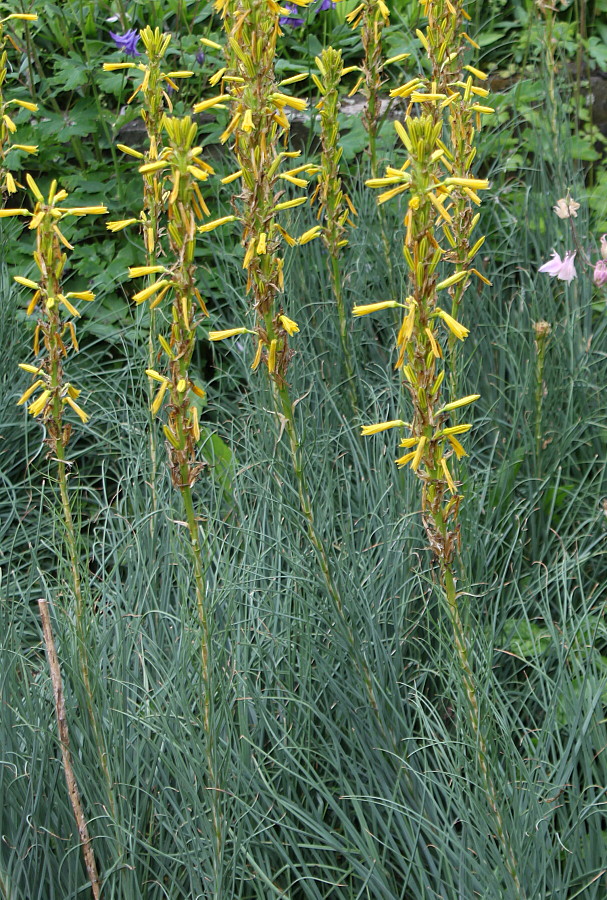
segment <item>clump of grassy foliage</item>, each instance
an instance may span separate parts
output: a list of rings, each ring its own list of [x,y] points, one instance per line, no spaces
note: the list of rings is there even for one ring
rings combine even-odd
[[[15,402],[28,385],[14,382],[26,349],[25,298],[8,269],[28,256],[12,218],[2,224],[0,402],[0,640],[2,688],[0,735],[0,896],[14,900],[66,900],[91,893],[63,773],[50,681],[38,621],[37,598],[51,597],[74,767],[105,898],[183,898],[220,896],[244,900],[344,898],[519,897],[475,760],[478,753],[448,615],[435,590],[414,480],[395,468],[391,451],[358,437],[358,428],[344,417],[340,324],[322,244],[312,240],[284,257],[285,294],[300,326],[288,379],[315,518],[356,645],[373,679],[374,706],[311,544],[296,472],[267,422],[273,394],[237,341],[199,342],[189,366],[207,388],[196,451],[208,464],[191,491],[206,537],[205,585],[216,693],[211,714],[217,779],[209,783],[200,656],[202,624],[191,598],[194,570],[167,470],[159,466],[155,496],[149,484],[149,412],[141,361],[146,354],[140,321],[99,265],[109,241],[122,279],[146,252],[137,242],[89,225],[90,247],[65,274],[68,290],[102,289],[81,330],[83,351],[70,360],[70,378],[88,387],[82,403],[89,417],[70,442],[70,497],[84,608],[89,684],[81,666],[82,636],[72,616],[74,589],[61,520],[49,511],[60,506],[60,486],[49,473],[44,436]],[[467,595],[464,616],[487,757],[523,891],[528,897],[601,900],[605,892],[604,762],[607,642],[604,618],[607,417],[604,404],[607,333],[604,298],[585,276],[568,285],[536,274],[562,230],[549,208],[567,189],[583,200],[583,183],[563,104],[555,109],[562,153],[552,154],[554,124],[524,96],[524,82],[498,103],[498,126],[478,136],[478,155],[492,188],[477,228],[487,239],[477,258],[493,285],[475,279],[465,295],[465,317],[474,327],[457,356],[460,395],[479,394],[462,482],[462,563]],[[387,204],[381,218],[367,187],[368,162],[343,155],[341,177],[359,217],[340,258],[345,308],[386,299],[387,268],[381,231],[401,233],[405,206]],[[370,422],[397,419],[402,399],[393,377],[390,329],[377,320],[351,332],[353,373]],[[194,251],[204,293],[225,321],[250,321],[241,253],[226,230],[213,230],[213,248]],[[78,203],[96,203],[100,195],[86,182],[110,183],[110,140],[80,178]],[[115,217],[136,208],[142,180],[120,172]],[[315,226],[314,212],[304,205],[284,210],[286,232],[300,235]],[[408,297],[409,267],[397,245],[390,258],[391,286]],[[99,762],[98,739],[88,709],[91,695],[108,754],[112,804]],[[184,47],[192,25],[184,6],[164,10]],[[221,787],[222,849],[218,849],[212,786]],[[43,193],[54,175],[41,139]],[[588,206],[583,203],[576,222],[580,235],[589,233]],[[538,322],[551,326],[539,366]],[[196,38],[212,28],[203,10],[190,35]],[[535,153],[521,143],[530,120],[535,124]],[[162,4],[153,4],[150,25],[162,24]],[[99,26],[82,10],[82,35]],[[106,125],[113,121],[103,97],[97,97]],[[66,221],[64,235],[78,249],[74,228]],[[390,54],[401,39],[385,28]],[[500,123],[506,101],[518,114]],[[225,204],[225,187],[206,185]],[[76,15],[78,5],[67,4],[60,15]],[[64,153],[79,145],[70,131]],[[41,31],[48,51],[51,24]]]

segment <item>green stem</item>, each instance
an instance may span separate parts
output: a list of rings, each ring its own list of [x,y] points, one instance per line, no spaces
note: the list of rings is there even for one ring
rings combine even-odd
[[[335,583],[325,548],[316,528],[311,499],[307,484],[301,442],[296,424],[293,404],[287,385],[280,387],[272,380],[276,410],[282,415],[289,440],[292,465],[297,482],[301,512],[306,520],[308,537],[316,554],[328,594],[339,616],[354,658],[358,660],[370,703],[374,713],[378,716],[378,707],[370,671],[367,662],[359,651],[353,630],[347,618],[340,592]]]
[[[212,639],[209,619],[206,586],[206,570],[200,538],[200,529],[195,513],[191,487],[188,482],[190,473],[187,463],[181,465],[181,480],[180,491],[184,506],[189,535],[189,543],[193,566],[197,608],[201,629],[201,662],[204,698],[203,699],[203,723],[206,740],[207,786],[210,796],[211,814],[215,848],[213,859],[214,884],[213,895],[218,900],[223,897],[222,888],[223,832],[224,820],[221,801],[221,794],[217,764],[214,728],[213,678],[212,665]]]
[[[509,835],[503,821],[499,806],[497,791],[488,763],[487,743],[480,717],[477,691],[471,663],[467,637],[461,618],[455,580],[452,565],[439,558],[441,574],[449,616],[452,627],[455,647],[460,668],[466,701],[468,708],[468,719],[475,742],[476,755],[484,792],[495,821],[497,836],[503,852],[507,869],[513,881],[517,896],[521,899],[525,896],[519,879],[516,860]]]
[[[65,524],[65,539],[69,558],[75,601],[76,634],[80,669],[85,690],[87,710],[91,724],[101,766],[107,784],[109,804],[113,817],[116,811],[111,778],[107,760],[107,750],[98,724],[90,678],[86,639],[85,606],[80,575],[75,531],[67,483],[67,468],[63,441],[59,439],[56,443],[56,456],[59,488]]]
[[[339,258],[332,254],[330,258],[330,271],[332,286],[338,312],[340,339],[342,348],[347,381],[347,389],[352,415],[358,416],[358,403],[355,386],[353,357],[349,324],[344,301]]]

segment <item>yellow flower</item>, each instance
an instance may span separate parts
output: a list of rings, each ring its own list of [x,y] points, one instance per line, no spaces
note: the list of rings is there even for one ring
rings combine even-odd
[[[442,309],[437,307],[436,312],[437,316],[441,318],[456,338],[463,341],[469,335],[469,330],[450,315]]]
[[[224,102],[231,99],[229,94],[219,94],[221,95],[196,103],[193,109],[194,113],[199,113],[211,108],[215,107]]]
[[[14,281],[26,287],[30,288],[34,290],[38,290],[39,286],[36,282],[30,279],[20,276],[14,276]]]
[[[134,278],[154,274],[163,273],[166,271],[164,266],[160,265],[155,265],[151,266],[145,266],[129,267],[129,277]]]
[[[236,220],[236,215],[228,215],[204,224],[198,227],[198,231],[201,233],[205,233],[209,232],[222,225]]]
[[[106,229],[112,232],[116,232],[125,228],[130,225],[138,222],[138,219],[134,218],[129,219],[112,221],[106,223]]]
[[[476,401],[480,398],[481,394],[472,394],[448,403],[439,410],[436,415],[446,412],[457,409]]]
[[[246,327],[238,327],[236,328],[228,329],[217,331],[209,331],[209,339],[212,341],[219,341],[250,332]]]
[[[242,120],[241,129],[246,132],[249,133],[254,130],[254,125],[252,117],[252,111],[249,109],[247,109]]]
[[[88,422],[89,418],[88,414],[75,402],[69,394],[65,398],[64,402],[66,402],[80,418],[82,422],[86,424]]]
[[[300,331],[299,327],[296,322],[284,315],[280,315],[279,320],[286,332],[291,336]]]
[[[161,280],[135,294],[132,299],[137,303],[140,303],[148,299],[166,286],[170,285],[172,282],[165,280]]]
[[[358,317],[389,308],[394,308],[404,305],[393,300],[388,301],[384,301],[372,304],[360,305],[355,305],[352,311],[353,315]]]
[[[361,426],[361,436],[369,436],[396,427],[406,426],[409,424],[401,420],[391,420],[386,422],[373,424],[369,425]]]

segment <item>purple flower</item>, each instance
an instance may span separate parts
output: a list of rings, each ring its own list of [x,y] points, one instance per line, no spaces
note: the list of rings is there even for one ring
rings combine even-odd
[[[298,14],[298,8],[296,4],[292,2],[285,2],[284,7],[291,13],[287,16],[281,16],[278,23],[282,26],[287,25],[291,27],[298,27],[305,24],[305,20]],[[315,13],[322,11],[326,11],[334,8],[335,4],[334,0],[321,0],[321,2],[316,4],[315,7],[310,7],[308,11]]]
[[[196,57],[196,62],[200,65],[202,65],[205,60],[205,53],[202,49],[197,52],[195,59]]]
[[[552,251],[552,259],[541,266],[538,271],[549,274],[551,276],[555,276],[560,280],[567,281],[569,284],[576,276],[576,272],[574,262],[576,251],[566,253],[564,258],[561,260],[560,256],[556,251]]]
[[[607,284],[607,262],[604,258],[596,262],[594,270],[593,277],[594,284],[601,287]]]
[[[282,16],[278,19],[281,26],[287,25],[291,27],[298,27],[304,24],[304,19],[297,15],[298,9],[294,3],[288,2],[284,4],[284,8],[289,10],[294,15]]]
[[[110,36],[116,45],[116,47],[124,52],[128,56],[137,57],[142,55],[137,50],[137,45],[139,38],[139,31],[132,29],[127,31],[122,35],[120,35],[110,32]]]

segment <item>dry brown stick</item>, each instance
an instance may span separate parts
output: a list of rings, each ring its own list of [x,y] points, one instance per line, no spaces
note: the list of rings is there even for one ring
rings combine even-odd
[[[75,774],[73,769],[69,741],[69,733],[66,714],[61,673],[53,636],[47,600],[39,599],[38,601],[54,696],[56,716],[67,788],[81,842],[85,866],[90,882],[94,900],[100,900],[100,883],[93,848],[83,810]]]

